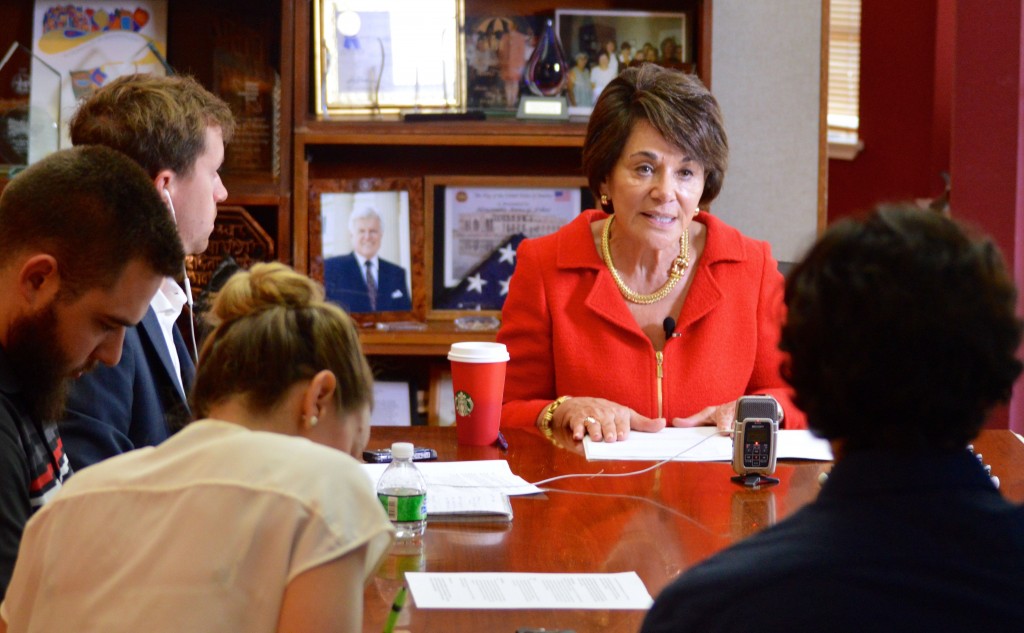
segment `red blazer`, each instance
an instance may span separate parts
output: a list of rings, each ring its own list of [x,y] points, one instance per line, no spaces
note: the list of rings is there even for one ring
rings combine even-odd
[[[600,397],[627,406],[648,417],[658,417],[657,362],[654,346],[640,329],[593,244],[590,223],[609,217],[600,211],[587,211],[554,234],[522,242],[517,252],[518,260],[503,310],[503,322],[496,339],[507,346],[510,354],[503,399],[502,426],[533,426],[542,408],[561,395]],[[663,351],[663,418],[690,416],[707,406],[728,403],[746,394],[768,394],[777,398],[785,410],[785,428],[806,428],[805,416],[791,403],[790,390],[780,376],[781,351],[777,347],[782,314],[783,279],[766,243],[748,238],[710,214],[701,212],[696,221],[706,224],[707,240],[675,329],[679,336],[668,339]]]

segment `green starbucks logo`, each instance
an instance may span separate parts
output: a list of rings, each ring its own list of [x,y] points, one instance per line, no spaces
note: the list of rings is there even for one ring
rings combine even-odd
[[[456,411],[459,415],[464,417],[470,415],[474,407],[474,403],[470,395],[464,391],[458,391],[455,396],[455,407]]]

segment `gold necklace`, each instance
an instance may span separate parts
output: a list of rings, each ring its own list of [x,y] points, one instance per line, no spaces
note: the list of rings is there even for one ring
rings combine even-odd
[[[650,294],[641,294],[629,288],[621,278],[613,263],[609,243],[610,227],[616,216],[612,215],[607,221],[603,227],[601,243],[603,259],[613,278],[620,292],[626,300],[637,304],[648,305],[662,300],[670,293],[690,264],[688,241],[688,230],[685,230],[680,238],[680,253],[673,261],[669,271],[669,278],[661,288]]]

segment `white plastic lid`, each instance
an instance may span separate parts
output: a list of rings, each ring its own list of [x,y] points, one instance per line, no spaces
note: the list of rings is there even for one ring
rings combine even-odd
[[[508,362],[510,357],[505,345],[500,343],[484,342],[458,342],[452,345],[447,358],[451,361],[470,363]]]
[[[391,447],[392,457],[395,459],[412,459],[414,448],[412,443],[404,442],[394,442]]]

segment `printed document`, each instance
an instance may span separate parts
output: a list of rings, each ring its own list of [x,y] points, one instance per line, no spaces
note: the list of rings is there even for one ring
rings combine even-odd
[[[719,433],[715,427],[695,427],[691,428],[666,428],[656,433],[630,432],[627,440],[612,443],[594,442],[587,437],[583,442],[587,460],[635,460],[658,461],[671,459],[675,461],[732,461],[733,441],[731,436]],[[833,461],[830,444],[805,430],[779,430],[776,454],[777,459],[802,459],[824,461]]]
[[[484,489],[501,492],[510,495],[525,495],[541,493],[541,489],[530,484],[520,477],[512,473],[507,461],[503,460],[480,460],[447,462],[440,461],[416,462],[416,467],[423,474],[429,490],[437,486],[444,486],[456,489]],[[381,464],[361,464],[375,486],[388,464]]]
[[[407,572],[406,578],[417,609],[552,609],[647,610],[654,601],[636,572],[583,574],[579,573],[451,573]]]

